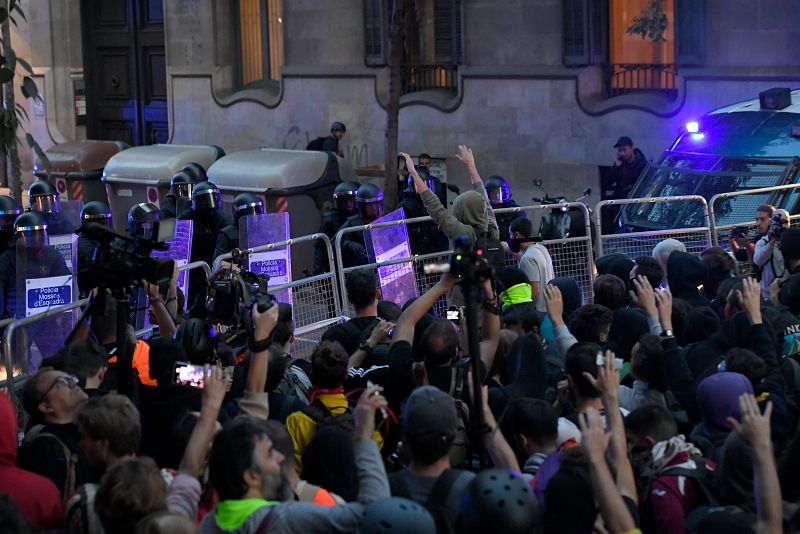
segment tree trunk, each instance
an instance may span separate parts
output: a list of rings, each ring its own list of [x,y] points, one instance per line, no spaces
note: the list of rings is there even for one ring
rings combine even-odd
[[[2,164],[6,181],[6,185],[11,189],[11,196],[21,203],[22,199],[22,189],[19,157],[17,143],[12,141],[8,147],[8,153],[0,160]],[[12,117],[13,128],[16,131],[18,125],[16,117],[15,97],[13,79],[3,85],[3,108],[9,111]],[[3,38],[7,38],[6,42],[10,42],[10,24],[8,16],[0,28]],[[0,6],[8,8],[8,0],[0,0]]]
[[[398,153],[399,115],[399,103],[402,87],[402,64],[403,48],[406,31],[406,23],[412,0],[392,0],[390,31],[388,47],[388,67],[389,73],[387,115],[387,124],[385,138],[385,161],[384,165],[386,181],[384,193],[384,203],[388,211],[396,206],[399,194],[397,177],[398,171],[397,157]]]

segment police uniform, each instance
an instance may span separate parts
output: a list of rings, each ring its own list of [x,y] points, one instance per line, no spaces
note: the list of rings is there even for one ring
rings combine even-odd
[[[407,227],[410,250],[413,255],[420,255],[443,251],[448,249],[448,242],[447,238],[435,225],[432,221],[408,225]],[[418,195],[411,193],[406,193],[397,207],[403,208],[405,219],[429,216],[422,201]]]
[[[221,230],[232,223],[231,217],[219,210],[215,210],[211,213],[191,209],[181,214],[180,220],[192,220],[194,224],[191,251],[191,262],[202,261],[212,265],[218,238]],[[192,269],[190,273],[188,303],[192,306],[195,296],[201,291],[205,278],[205,273],[200,269]]]
[[[507,213],[495,214],[500,234],[499,240],[508,242],[510,237],[509,228],[513,220],[525,216],[524,212],[515,212]],[[503,203],[491,205],[493,209],[510,208],[519,207],[514,199],[509,199]]]
[[[159,209],[163,218],[173,218],[177,217],[177,196],[171,193],[168,193],[163,197],[159,203]]]
[[[214,259],[224,254],[228,254],[235,248],[239,248],[239,225],[235,223],[227,226],[221,229],[217,239],[214,254]]]
[[[368,264],[370,259],[367,256],[363,232],[351,232],[344,235],[341,242],[342,254],[342,260],[345,267],[351,267]],[[360,226],[368,224],[364,220],[358,213],[347,218],[345,222],[339,230]]]
[[[323,233],[329,237],[332,243],[337,232],[346,223],[348,216],[348,212],[336,208],[328,210],[324,213],[322,223],[318,233]],[[328,265],[327,250],[322,240],[316,240],[314,254],[313,274],[318,275],[328,272]]]

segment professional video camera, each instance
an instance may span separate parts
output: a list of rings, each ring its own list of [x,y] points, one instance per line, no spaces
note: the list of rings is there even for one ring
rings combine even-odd
[[[175,219],[165,219],[155,223],[152,239],[135,238],[117,233],[97,223],[84,223],[77,231],[97,244],[89,268],[89,273],[95,286],[116,289],[127,288],[138,285],[140,280],[144,279],[148,282],[161,286],[169,283],[174,270],[174,260],[150,258],[152,250],[166,250],[165,242],[173,238],[175,230]]]
[[[220,324],[231,327],[240,327],[248,336],[252,336],[253,331],[252,316],[252,308],[256,305],[259,312],[264,312],[277,302],[274,296],[268,292],[269,275],[257,274],[244,270],[238,271],[231,269],[226,269],[218,273],[216,277],[208,281],[207,296],[205,304],[205,311],[209,317]],[[279,308],[279,321],[291,321],[291,306],[282,304]],[[234,249],[233,253],[234,259],[239,256],[239,249]]]
[[[777,209],[773,214],[771,218],[770,225],[768,231],[768,235],[770,239],[773,238],[780,240],[781,236],[783,232],[789,226],[789,221],[782,217],[783,214]]]
[[[454,244],[453,253],[450,259],[450,263],[449,272],[459,278],[468,278],[472,281],[476,282],[486,280],[492,278],[492,269],[488,262],[482,249],[474,246],[468,238],[464,236],[460,236],[455,239]]]

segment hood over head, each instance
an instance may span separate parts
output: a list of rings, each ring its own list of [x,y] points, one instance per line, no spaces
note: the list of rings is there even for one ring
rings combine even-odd
[[[672,252],[677,251],[685,252],[686,248],[683,243],[675,239],[670,238],[662,241],[657,244],[652,251],[652,255],[659,263],[666,274],[667,271],[667,262]]]
[[[730,372],[720,372],[707,377],[701,381],[697,389],[698,403],[704,424],[714,431],[730,430],[729,425],[726,421],[727,417],[740,418],[739,397],[744,393],[754,393],[749,379],[742,374]]]
[[[462,223],[472,226],[482,233],[488,231],[488,222],[485,210],[485,204],[484,199],[479,191],[471,190],[462,193],[457,196],[453,203],[453,210],[452,214]]]
[[[631,352],[634,346],[642,336],[649,333],[649,327],[646,316],[636,309],[630,308],[625,308],[614,311],[608,338],[608,349],[613,351],[617,357],[622,359],[627,362],[631,360]]]
[[[548,283],[559,288],[561,292],[564,306],[564,315],[565,319],[572,316],[577,308],[581,307],[582,299],[581,292],[579,287],[577,281],[569,277],[556,277],[549,281]]]
[[[630,272],[635,264],[628,256],[620,253],[610,253],[602,256],[596,260],[596,264],[598,275],[607,274],[611,274],[616,276],[627,283],[630,277]]]
[[[674,296],[679,296],[683,294],[698,294],[698,286],[705,284],[708,273],[708,269],[699,258],[686,252],[678,251],[673,251],[668,257],[666,273],[670,289]]]
[[[18,425],[16,411],[9,397],[4,393],[0,393],[0,421],[3,421],[0,425],[0,466],[12,466],[16,464],[17,456],[17,443]]]

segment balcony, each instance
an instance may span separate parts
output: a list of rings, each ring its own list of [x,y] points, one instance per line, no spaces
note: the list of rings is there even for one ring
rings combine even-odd
[[[612,64],[607,66],[605,71],[606,91],[608,98],[612,98],[623,95],[653,93],[663,95],[674,99],[677,95],[679,82],[676,68],[674,64]]]
[[[457,65],[429,64],[402,65],[402,94],[407,94],[424,91],[444,91],[454,93],[458,91]]]

